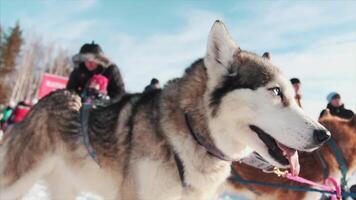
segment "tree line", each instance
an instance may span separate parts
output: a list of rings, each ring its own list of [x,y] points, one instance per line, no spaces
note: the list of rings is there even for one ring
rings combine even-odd
[[[6,29],[0,24],[0,104],[7,104],[11,101],[16,102],[23,100],[31,101],[37,97],[38,90],[44,73],[49,73],[64,76],[68,76],[71,70],[72,65],[69,53],[66,49],[61,47],[56,43],[45,41],[41,36],[29,31],[25,31],[27,36],[24,36],[24,32],[18,21],[14,26]]]

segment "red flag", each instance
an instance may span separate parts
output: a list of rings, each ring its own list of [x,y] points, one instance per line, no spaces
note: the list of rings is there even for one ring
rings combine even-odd
[[[40,99],[45,96],[51,92],[56,90],[58,89],[62,89],[66,87],[68,80],[68,79],[69,78],[60,76],[49,74],[44,74],[40,87],[38,95],[39,100]]]

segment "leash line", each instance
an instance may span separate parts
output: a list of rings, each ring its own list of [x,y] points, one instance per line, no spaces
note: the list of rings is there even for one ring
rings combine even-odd
[[[231,177],[230,176],[229,181],[242,184],[245,185],[252,185],[263,186],[267,187],[278,188],[286,190],[298,191],[305,192],[316,192],[324,194],[327,194],[336,195],[336,194],[335,190],[334,192],[318,189],[308,187],[304,186],[296,186],[288,185],[273,183],[263,182],[259,181],[240,179],[235,177]],[[356,193],[353,193],[344,191],[343,193],[342,191],[342,197],[349,197],[356,198]]]
[[[316,192],[324,194],[335,195],[337,195],[337,192],[328,190],[313,188],[305,186],[298,186],[288,185],[277,183],[272,183],[259,181],[251,180],[247,180],[241,177],[241,176],[236,170],[232,168],[232,170],[233,176],[229,178],[229,181],[235,183],[239,183],[245,185],[252,185],[270,187],[274,188],[278,188],[286,190],[298,191],[303,192]],[[356,198],[356,193],[355,193],[344,191],[341,192],[341,197],[345,198],[348,197]],[[256,190],[252,190],[253,193]]]
[[[329,171],[330,171],[325,159],[322,155],[320,151],[321,150],[316,150],[314,154],[315,156],[318,160],[322,167],[323,173],[323,178],[324,180],[328,178],[329,176]]]
[[[92,108],[92,106],[93,105],[84,103],[84,104],[80,110],[80,123],[81,125],[80,130],[83,136],[83,141],[88,153],[92,159],[96,162],[99,167],[101,167],[100,164],[99,160],[98,160],[96,151],[93,147],[90,142],[89,133],[88,123],[90,111]]]
[[[309,180],[301,177],[292,175],[292,174],[287,172],[282,175],[282,177],[289,179],[289,180],[305,184],[312,186],[317,187],[321,189],[327,191],[334,192],[336,193],[331,195],[331,199],[334,200],[341,199],[342,195],[341,194],[341,187],[334,178],[330,177],[329,177],[325,180],[325,184],[320,184]]]
[[[340,169],[342,175],[341,180],[341,188],[345,190],[347,185],[346,176],[347,176],[348,168],[346,164],[346,160],[343,155],[340,149],[337,145],[334,139],[332,138],[328,140],[327,143],[329,146],[331,150],[332,150],[339,165],[339,169]]]

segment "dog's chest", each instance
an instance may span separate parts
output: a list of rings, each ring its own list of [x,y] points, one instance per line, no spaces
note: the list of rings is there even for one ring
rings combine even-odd
[[[219,167],[218,170],[211,172],[207,172],[195,170],[190,170],[188,165],[184,172],[184,180],[188,185],[184,187],[179,176],[178,169],[174,166],[168,166],[164,163],[147,159],[145,159],[138,162],[135,168],[135,177],[138,199],[145,200],[154,199],[158,200],[193,199],[199,200],[200,199],[214,199],[218,193],[219,188],[223,184],[230,173],[230,166],[228,165]]]
[[[230,174],[231,168],[230,170],[230,165],[226,165],[222,166],[219,166],[214,169],[209,169],[209,167],[206,167],[206,169],[198,170],[195,168],[190,168],[186,165],[186,170],[184,171],[185,175],[185,178],[188,184],[194,186],[198,188],[205,187],[214,187],[215,185],[219,185],[225,181],[226,179]]]

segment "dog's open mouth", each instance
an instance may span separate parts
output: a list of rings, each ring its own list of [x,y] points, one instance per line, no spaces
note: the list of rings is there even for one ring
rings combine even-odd
[[[253,125],[249,125],[250,129],[254,131],[258,136],[266,145],[268,148],[268,153],[278,162],[283,165],[288,165],[290,166],[290,170],[293,175],[298,175],[300,170],[300,168],[298,154],[297,150],[288,147],[280,143],[273,138],[264,131],[258,127]]]

